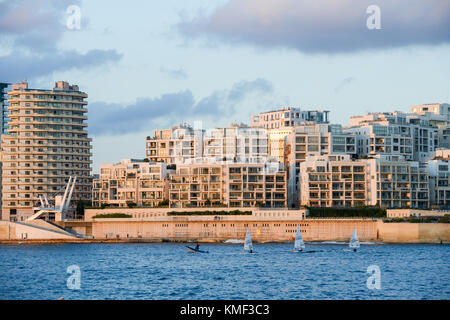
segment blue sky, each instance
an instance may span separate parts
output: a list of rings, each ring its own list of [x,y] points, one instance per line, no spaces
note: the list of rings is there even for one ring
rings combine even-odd
[[[89,132],[93,138],[94,172],[98,171],[98,164],[116,162],[125,157],[144,158],[145,138],[155,130],[186,121],[202,120],[204,128],[226,125],[232,122],[248,122],[250,114],[288,105],[309,109],[331,110],[331,122],[347,125],[349,116],[376,111],[407,111],[412,104],[450,102],[450,6],[446,0],[414,1],[343,1],[320,0],[309,2],[305,0],[208,0],[170,1],[42,0],[0,0],[0,81],[16,82],[26,78],[32,87],[50,88],[56,80],[65,80],[79,85],[81,89],[89,94]],[[71,3],[81,7],[81,30],[69,30],[65,27],[66,9]],[[367,6],[376,2],[380,6],[382,30],[367,30]]]

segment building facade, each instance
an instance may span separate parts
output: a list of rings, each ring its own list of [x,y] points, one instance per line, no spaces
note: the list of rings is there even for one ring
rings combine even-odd
[[[125,159],[117,164],[104,164],[100,166],[100,173],[99,178],[93,180],[92,199],[92,203],[94,207],[101,207],[102,205],[124,207],[131,205],[155,207],[168,200],[169,183],[167,170],[165,162],[152,163],[139,160]]]
[[[191,126],[187,124],[181,124],[170,129],[156,130],[154,137],[147,137],[146,142],[146,158],[151,162],[165,162],[167,165],[181,163],[197,158],[201,158],[203,155],[203,137],[204,131],[200,129],[195,129]]]
[[[286,151],[287,137],[294,131],[294,126],[289,128],[279,129],[268,129],[269,143],[269,156],[277,162],[285,164],[286,160]]]
[[[428,208],[430,205],[429,188],[428,173],[425,168],[421,167],[418,161],[406,161],[404,157],[400,156],[386,155],[379,155],[371,159],[367,160],[370,167],[370,188],[371,192],[369,200],[369,205],[387,208]]]
[[[286,160],[286,166],[288,169],[288,195],[290,208],[299,206],[300,183],[300,164],[308,159],[306,157],[315,156],[337,154],[347,154],[352,156],[356,156],[356,138],[353,133],[343,133],[341,125],[332,124],[315,124],[313,125],[304,125],[295,127],[293,132],[286,138],[287,143]]]
[[[420,167],[418,162],[407,161],[401,156],[380,155],[367,159],[352,159],[347,155],[334,155],[328,156],[308,157],[307,161],[301,163],[301,190],[300,194],[301,204],[306,206],[329,207],[343,207],[376,206],[387,208],[427,208],[430,204],[428,173],[425,169]]]
[[[2,83],[0,82],[0,130],[0,134],[5,134],[7,133],[8,121],[9,120],[8,115],[8,98],[7,91],[10,85],[10,84],[6,83]]]
[[[432,206],[437,207],[441,209],[450,209],[450,168],[449,164],[450,158],[450,149],[438,149],[430,160],[427,161],[427,169],[429,176],[430,201]]]
[[[431,125],[427,118],[419,115],[399,112],[386,112],[384,113],[370,113],[363,116],[355,116],[350,118],[350,125],[344,129],[344,132],[355,134],[357,138],[357,153],[361,157],[373,156],[379,154],[403,156],[406,160],[421,161],[427,157],[439,145],[438,132],[438,128]]]
[[[289,107],[285,107],[277,110],[259,113],[251,116],[250,122],[252,127],[256,127],[268,129],[280,129],[297,126],[308,122],[313,123],[329,123],[328,115],[329,111],[322,111],[318,110],[314,111],[303,111],[299,108]]]
[[[248,127],[247,125],[241,124],[232,124],[228,127],[216,128],[205,132],[203,150],[204,150],[203,157],[213,159],[217,161],[251,162],[260,162],[269,161],[269,136],[266,129]]]
[[[432,104],[427,104],[411,106],[411,112],[416,114],[423,115],[431,114],[435,115],[442,116],[446,119],[447,122],[450,122],[450,104],[444,103],[430,103]]]
[[[286,181],[286,173],[281,165],[274,166],[262,163],[231,163],[198,164],[178,166],[175,174],[171,175],[170,190],[170,207],[206,207],[210,206],[245,207],[252,207],[259,206],[271,208],[284,208],[287,204]]]
[[[91,138],[88,137],[86,120],[87,104],[85,100],[88,96],[75,85],[71,86],[66,82],[60,81],[55,83],[54,90],[29,89],[26,82],[13,84],[9,96],[9,110],[8,133],[1,136],[2,160],[2,219],[22,221],[33,214],[33,208],[41,196],[45,196],[49,199],[54,199],[55,195],[62,193],[70,176],[76,176],[77,180],[72,200],[72,204],[79,200],[90,201],[92,184],[91,173]]]
[[[318,156],[308,157],[306,161],[300,164],[300,179],[301,183],[300,192],[300,203],[303,206],[318,207],[351,207],[366,206],[369,202],[370,192],[369,188],[370,184],[370,174],[368,164],[366,160],[352,160],[349,155],[327,155],[323,156]]]

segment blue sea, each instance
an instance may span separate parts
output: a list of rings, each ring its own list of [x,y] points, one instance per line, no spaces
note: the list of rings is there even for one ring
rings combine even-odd
[[[321,299],[450,299],[450,245],[416,245],[362,244],[358,252],[349,252],[346,244],[330,243],[307,243],[306,253],[291,253],[292,244],[262,244],[254,246],[255,254],[245,254],[241,244],[202,244],[201,248],[210,252],[203,254],[187,253],[184,244],[56,244],[34,245],[0,245],[0,299],[59,299],[154,299],[169,300],[188,299]]]

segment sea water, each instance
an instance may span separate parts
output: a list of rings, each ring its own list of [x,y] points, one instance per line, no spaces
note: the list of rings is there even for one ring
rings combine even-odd
[[[283,299],[450,299],[450,245],[423,245],[361,244],[361,248],[356,252],[349,251],[347,244],[333,243],[306,243],[306,252],[292,253],[293,244],[254,244],[254,254],[244,253],[242,244],[204,244],[199,247],[210,252],[203,254],[187,253],[184,244],[84,244],[0,245],[0,299],[94,299]]]

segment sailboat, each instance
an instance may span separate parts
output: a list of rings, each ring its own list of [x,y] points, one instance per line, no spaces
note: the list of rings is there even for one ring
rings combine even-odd
[[[300,228],[298,224],[297,223],[297,228],[295,241],[294,246],[294,250],[291,251],[294,252],[301,252],[304,248],[305,250],[305,244],[301,234]]]
[[[248,253],[253,253],[253,246],[251,237],[249,229],[247,229],[246,237],[245,239],[244,246],[244,250],[250,252]]]
[[[356,229],[354,227],[351,239],[349,243],[349,248],[356,252],[356,251],[360,246],[360,244],[356,233]]]

